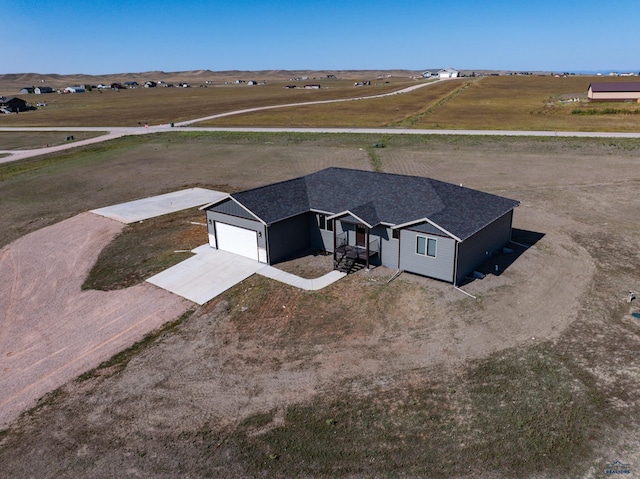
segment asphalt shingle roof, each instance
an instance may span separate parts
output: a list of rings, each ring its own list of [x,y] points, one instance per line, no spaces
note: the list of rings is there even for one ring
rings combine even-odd
[[[463,241],[517,206],[519,201],[428,178],[339,168],[325,169],[306,176],[237,193],[230,195],[236,200],[269,225],[284,219],[313,210],[334,214],[349,211],[373,226],[381,224],[400,225],[426,218]]]
[[[640,82],[636,81],[619,81],[617,82],[595,82],[590,84],[590,87],[593,92],[636,92],[640,91]]]

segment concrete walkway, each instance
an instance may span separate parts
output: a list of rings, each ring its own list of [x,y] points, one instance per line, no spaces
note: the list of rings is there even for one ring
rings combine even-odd
[[[304,290],[311,291],[320,290],[346,276],[346,273],[338,271],[332,271],[318,278],[312,279],[306,279],[281,270],[275,267],[269,265],[265,265],[256,273],[261,275]]]
[[[212,248],[207,244],[193,250],[194,256],[146,280],[155,285],[196,303],[202,305],[254,274],[258,274],[305,290],[312,291],[321,289],[342,278],[347,274],[336,271],[332,271],[322,277],[314,279],[305,279],[251,259],[224,251]]]

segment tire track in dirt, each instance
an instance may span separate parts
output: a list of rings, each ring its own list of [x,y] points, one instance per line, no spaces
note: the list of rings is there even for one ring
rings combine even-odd
[[[30,234],[4,247],[0,252],[0,311],[4,312],[0,319],[0,372],[0,425],[8,423],[23,410],[33,405],[39,397],[108,359],[114,354],[143,338],[145,334],[182,314],[190,306],[189,302],[147,283],[119,291],[81,291],[81,285],[101,250],[122,228],[122,224],[87,212],[77,216]]]

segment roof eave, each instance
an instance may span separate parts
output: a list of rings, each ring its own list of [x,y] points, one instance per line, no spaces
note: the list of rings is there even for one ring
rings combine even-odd
[[[261,223],[266,226],[268,224],[264,220],[259,217],[249,209],[237,200],[231,195],[227,195],[226,197],[222,198],[211,203],[203,206],[198,209],[203,210],[220,203],[225,200],[229,199],[235,202],[239,206]]]
[[[464,241],[446,229],[436,223],[425,217],[401,224],[397,225],[391,227],[392,230],[405,228],[417,224],[426,222],[438,229],[457,241],[460,242]]]

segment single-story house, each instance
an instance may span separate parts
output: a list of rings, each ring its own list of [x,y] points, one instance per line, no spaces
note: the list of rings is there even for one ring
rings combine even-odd
[[[597,101],[640,101],[640,82],[636,81],[619,81],[615,82],[595,82],[590,84],[589,86],[587,95],[590,100]]]
[[[368,265],[382,265],[457,284],[511,240],[513,211],[519,201],[428,178],[332,167],[301,177],[233,194],[202,207],[206,214],[210,246],[254,259],[262,263],[275,264],[309,248],[333,253],[335,268],[349,270],[356,261]]]
[[[17,97],[0,97],[0,107],[1,107],[12,112],[21,112],[27,110],[27,102]]]

